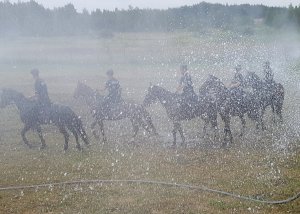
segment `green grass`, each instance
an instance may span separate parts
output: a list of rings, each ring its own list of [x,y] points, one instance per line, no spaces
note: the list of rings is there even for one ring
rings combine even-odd
[[[131,128],[126,121],[106,122],[109,143],[104,145],[91,137],[92,147],[79,153],[75,148],[74,138],[70,143],[70,149],[65,155],[63,151],[63,138],[54,127],[44,127],[47,149],[43,151],[38,150],[39,142],[37,136],[31,132],[28,136],[36,147],[28,150],[22,142],[19,133],[22,127],[17,110],[13,107],[0,110],[0,131],[1,135],[0,150],[0,186],[33,184],[83,179],[146,179],[206,186],[247,196],[265,199],[282,199],[290,196],[300,189],[300,171],[299,140],[292,129],[297,130],[300,98],[297,77],[300,71],[294,66],[300,63],[300,58],[294,58],[290,61],[282,61],[285,49],[270,39],[266,40],[264,34],[247,37],[220,32],[210,32],[206,34],[183,33],[163,34],[118,34],[112,39],[82,38],[26,38],[1,40],[0,61],[0,86],[14,88],[29,96],[33,93],[33,82],[29,72],[31,68],[38,67],[47,83],[52,100],[72,107],[83,119],[84,124],[89,126],[90,122],[89,112],[82,102],[74,100],[72,96],[78,80],[85,81],[94,88],[102,88],[105,80],[105,71],[109,68],[113,68],[122,85],[124,97],[138,102],[142,101],[149,83],[162,84],[167,88],[174,91],[178,80],[178,67],[183,62],[188,63],[197,89],[209,74],[215,74],[228,84],[232,74],[232,68],[235,63],[234,59],[238,58],[247,69],[257,71],[261,76],[261,64],[267,58],[271,58],[276,74],[277,80],[283,83],[286,89],[285,113],[285,124],[290,126],[277,127],[271,124],[269,116],[265,118],[269,131],[264,133],[256,133],[252,122],[247,123],[248,130],[244,139],[238,138],[240,122],[236,119],[232,120],[235,144],[225,150],[210,147],[220,144],[206,139],[198,138],[198,147],[191,143],[191,148],[174,150],[165,146],[172,139],[167,137],[171,127],[163,109],[158,105],[149,108],[155,124],[165,139],[145,136],[140,133],[135,143],[131,143]],[[300,201],[280,206],[270,206],[243,201],[204,192],[158,186],[117,184],[118,185],[87,185],[48,189],[0,192],[0,213],[252,213],[300,213]],[[188,139],[194,139],[200,133],[204,123],[198,119],[183,124]],[[282,75],[279,61],[292,70]],[[284,150],[277,149],[276,144],[287,145]],[[278,37],[274,36],[274,41],[278,42]]]

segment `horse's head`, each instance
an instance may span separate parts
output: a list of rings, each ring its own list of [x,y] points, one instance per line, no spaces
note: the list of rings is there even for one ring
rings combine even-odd
[[[12,90],[8,89],[3,89],[2,91],[1,89],[0,96],[0,108],[5,108],[5,107],[14,103],[14,100],[18,99],[18,93]]]
[[[84,92],[86,88],[86,85],[83,83],[79,81],[78,80],[77,86],[74,92],[73,96],[76,100],[77,99],[85,94],[84,93]]]
[[[147,107],[156,102],[158,98],[157,94],[158,90],[157,91],[158,87],[158,86],[149,85],[151,86],[148,89],[147,93],[143,102],[143,105]]]
[[[202,94],[206,94],[210,91],[212,90],[216,90],[223,86],[223,83],[216,77],[212,75],[209,75],[208,79],[205,81],[199,90],[199,93]]]

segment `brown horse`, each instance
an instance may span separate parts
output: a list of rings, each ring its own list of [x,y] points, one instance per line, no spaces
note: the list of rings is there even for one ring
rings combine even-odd
[[[258,76],[258,75],[253,72],[249,72],[246,76],[245,80],[245,84],[250,87],[253,88],[255,94],[260,100],[260,104],[262,108],[262,115],[264,115],[266,109],[269,105],[271,107],[273,114],[273,121],[276,122],[276,116],[278,116],[279,120],[279,122],[283,122],[282,112],[284,100],[285,92],[284,88],[282,84],[273,82],[269,84],[261,80]]]
[[[105,143],[107,140],[104,129],[104,120],[113,121],[122,120],[127,118],[131,121],[133,128],[134,133],[132,137],[136,137],[140,127],[143,127],[147,132],[151,134],[158,135],[155,127],[154,126],[150,115],[143,106],[136,104],[123,101],[115,105],[109,112],[103,111],[102,104],[104,97],[85,84],[78,81],[77,87],[74,93],[74,98],[82,97],[89,108],[91,112],[94,119],[95,119],[91,126],[94,136],[98,138],[95,128],[98,123],[102,134],[103,140]]]
[[[30,130],[35,130],[37,131],[41,141],[41,149],[46,148],[45,140],[42,133],[41,125],[48,125],[52,124],[58,127],[60,131],[64,136],[65,140],[64,148],[65,152],[68,148],[69,136],[68,131],[70,131],[74,136],[76,140],[76,147],[81,151],[81,147],[79,143],[79,136],[87,146],[89,143],[87,135],[80,119],[69,107],[55,104],[52,104],[49,110],[49,117],[50,121],[45,121],[38,108],[37,102],[26,98],[23,94],[11,89],[2,90],[0,106],[2,108],[12,104],[16,105],[19,111],[21,119],[24,124],[24,127],[21,133],[22,138],[24,142],[28,147],[32,147],[26,137],[26,133]]]
[[[245,131],[246,125],[245,115],[248,115],[249,118],[256,121],[257,127],[258,128],[260,124],[263,130],[264,126],[262,120],[262,112],[259,99],[253,94],[243,92],[239,93],[234,93],[223,84],[220,79],[212,75],[210,75],[208,79],[203,84],[199,91],[202,96],[210,96],[210,94],[214,94],[217,108],[222,119],[225,124],[225,133],[230,126],[231,117],[237,116],[241,119],[242,125],[242,130],[240,135],[243,136]],[[233,136],[229,133],[230,139]]]
[[[185,137],[181,125],[181,121],[190,120],[194,118],[201,117],[205,122],[204,130],[204,134],[205,134],[207,126],[210,122],[215,132],[215,139],[218,134],[217,119],[217,112],[214,104],[205,100],[199,97],[197,101],[196,99],[195,105],[188,108],[182,104],[182,99],[181,95],[174,93],[170,92],[163,88],[158,86],[150,86],[144,100],[143,105],[146,106],[150,106],[153,102],[159,101],[163,106],[166,109],[167,115],[173,122],[173,128],[172,132],[173,136],[173,146],[176,146],[176,135],[178,131],[180,135],[182,140],[183,147],[185,145]]]

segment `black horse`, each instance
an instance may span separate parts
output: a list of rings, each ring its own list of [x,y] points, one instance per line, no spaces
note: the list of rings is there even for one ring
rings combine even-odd
[[[101,95],[88,86],[83,83],[78,82],[77,87],[74,93],[74,98],[84,97],[83,98],[90,109],[92,115],[95,120],[92,124],[92,130],[95,137],[100,138],[97,136],[95,128],[98,123],[105,143],[107,140],[105,135],[104,126],[104,121],[107,120],[113,121],[120,120],[128,118],[131,122],[134,130],[133,138],[136,137],[140,127],[142,127],[149,133],[154,135],[158,135],[155,126],[154,126],[150,115],[143,106],[136,104],[132,103],[128,103],[124,101],[116,105],[108,112],[103,112],[102,103],[104,96]]]
[[[215,139],[218,135],[217,116],[217,112],[214,104],[210,102],[206,102],[205,100],[199,98],[196,106],[193,106],[189,109],[182,105],[182,99],[181,95],[174,93],[170,92],[163,88],[158,86],[150,86],[144,100],[143,105],[146,106],[150,106],[153,102],[159,101],[163,106],[166,110],[167,116],[172,120],[173,124],[173,128],[172,132],[173,136],[173,146],[176,146],[176,135],[178,131],[182,139],[182,143],[185,147],[185,139],[183,130],[180,122],[184,120],[190,120],[194,118],[200,117],[205,121],[204,132],[205,135],[206,131],[206,127],[210,122],[215,132]]]
[[[276,114],[279,118],[279,122],[283,122],[282,112],[284,100],[285,93],[284,88],[282,84],[273,82],[271,83],[267,83],[261,80],[258,75],[254,72],[248,72],[248,73],[245,78],[245,82],[246,86],[252,87],[255,94],[258,99],[259,97],[261,108],[262,106],[262,116],[263,116],[267,107],[270,106],[272,110],[273,114],[273,120],[275,123],[276,119]]]
[[[235,93],[229,89],[222,83],[220,79],[212,75],[211,74],[202,86],[199,91],[202,96],[209,96],[213,95],[215,98],[215,102],[220,115],[222,119],[225,124],[225,132],[228,132],[228,128],[230,124],[231,117],[237,116],[241,119],[242,125],[242,130],[240,135],[243,136],[245,131],[246,125],[245,115],[248,115],[249,118],[256,121],[257,127],[258,128],[260,124],[263,130],[264,128],[259,101],[254,94],[249,93],[241,91],[239,93]],[[233,134],[229,133],[231,139]]]
[[[26,133],[30,130],[35,130],[37,131],[41,141],[41,149],[46,148],[45,140],[42,133],[41,125],[46,125],[46,123],[39,110],[37,102],[26,98],[23,94],[11,89],[2,90],[0,106],[2,108],[12,104],[15,104],[19,110],[21,119],[24,124],[24,127],[21,133],[22,138],[25,144],[30,148],[32,147],[28,141],[26,137]],[[65,141],[64,148],[65,152],[68,148],[69,135],[67,129],[73,134],[76,140],[76,149],[82,150],[79,141],[79,135],[86,145],[90,144],[89,143],[86,133],[83,127],[80,119],[69,107],[55,104],[52,104],[49,110],[49,117],[50,121],[47,124],[53,124],[58,127],[60,131],[64,136]]]

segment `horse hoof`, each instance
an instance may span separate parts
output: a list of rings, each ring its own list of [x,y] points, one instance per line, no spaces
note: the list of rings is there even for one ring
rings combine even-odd
[[[181,146],[184,150],[185,149],[187,148],[187,144],[186,143],[182,143]]]
[[[88,146],[90,145],[90,143],[88,139],[86,138],[84,141],[85,145]]]
[[[46,145],[42,145],[40,148],[40,150],[43,150],[47,148],[47,146]]]
[[[83,150],[80,146],[76,146],[76,149],[79,151],[83,151]]]
[[[228,142],[224,142],[221,144],[221,148],[227,148],[228,144],[229,146]]]

